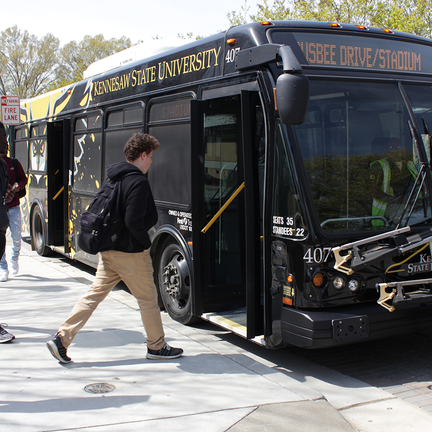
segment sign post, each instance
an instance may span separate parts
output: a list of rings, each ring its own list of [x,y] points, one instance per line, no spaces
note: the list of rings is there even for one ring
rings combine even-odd
[[[20,125],[20,98],[16,96],[1,96],[1,120],[4,125]]]

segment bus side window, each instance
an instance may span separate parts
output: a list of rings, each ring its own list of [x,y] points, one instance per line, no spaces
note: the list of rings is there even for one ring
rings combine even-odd
[[[31,159],[31,169],[34,171],[44,172],[46,169],[46,142],[47,144],[45,127],[42,123],[41,125],[32,126],[30,132],[31,136],[30,141],[31,153],[30,151]]]
[[[29,160],[28,134],[28,129],[25,125],[24,127],[18,128],[15,131],[14,153],[14,157],[19,160],[26,174],[28,170]]]
[[[144,104],[140,102],[139,103],[127,104],[123,106],[107,110],[105,134],[105,150],[104,171],[111,164],[125,160],[124,151],[124,145],[133,134],[143,132],[144,120]]]
[[[88,115],[75,119],[73,172],[74,180],[74,189],[89,192],[97,192],[101,185],[102,137],[102,122],[97,119],[102,117],[93,113],[89,113]]]
[[[154,154],[152,166],[148,174],[154,198],[157,203],[177,204],[188,208],[191,201],[191,154],[190,146],[191,138],[190,115],[190,95],[186,98],[168,100],[164,98],[152,100],[149,106],[149,124],[148,133],[156,137],[162,146]]]

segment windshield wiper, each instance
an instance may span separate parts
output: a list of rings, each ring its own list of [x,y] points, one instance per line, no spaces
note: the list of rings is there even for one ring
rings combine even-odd
[[[422,122],[425,134],[430,137],[429,127],[428,126],[426,121],[424,117],[422,117]]]

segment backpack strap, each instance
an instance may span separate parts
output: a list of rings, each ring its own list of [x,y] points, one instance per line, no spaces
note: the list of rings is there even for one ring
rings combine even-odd
[[[20,178],[18,172],[17,164],[17,160],[16,158],[12,158],[12,160],[15,176],[16,180],[14,181],[19,182]]]
[[[0,195],[0,200],[3,201],[3,198],[6,193],[9,182],[9,177],[7,173],[7,165],[6,161],[2,158],[0,158],[0,191],[1,197]]]

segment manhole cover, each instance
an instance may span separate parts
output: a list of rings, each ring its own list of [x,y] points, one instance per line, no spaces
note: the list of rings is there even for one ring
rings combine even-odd
[[[84,389],[86,392],[98,394],[103,393],[107,393],[113,391],[115,388],[115,386],[111,384],[107,383],[93,383],[95,384],[90,384],[84,387]]]

